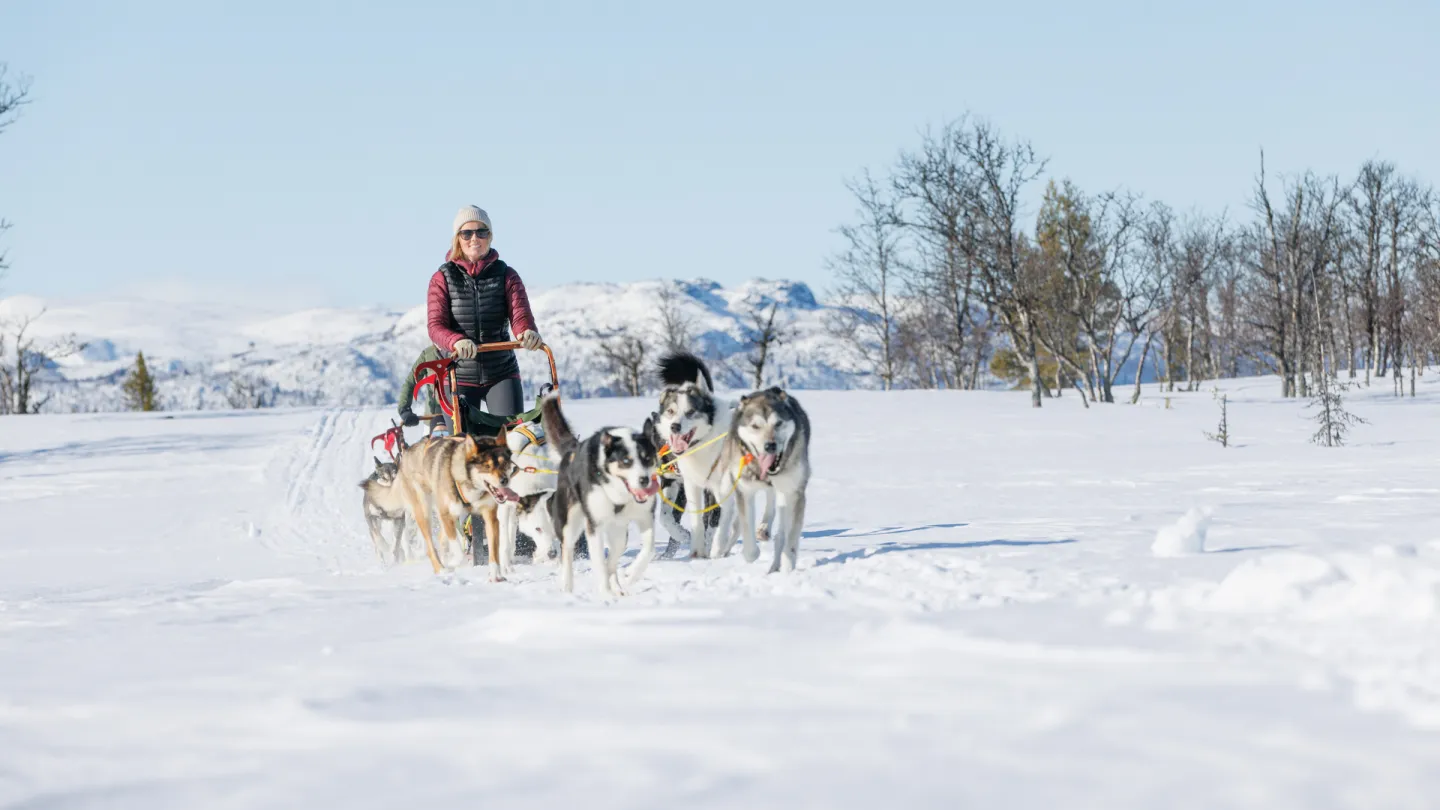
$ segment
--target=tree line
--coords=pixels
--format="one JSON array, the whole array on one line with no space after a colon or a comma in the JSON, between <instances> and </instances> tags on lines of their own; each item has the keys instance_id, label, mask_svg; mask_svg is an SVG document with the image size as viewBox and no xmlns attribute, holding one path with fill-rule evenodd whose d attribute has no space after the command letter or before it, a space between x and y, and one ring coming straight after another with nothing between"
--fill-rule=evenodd
<instances>
[{"instance_id":1,"label":"tree line","mask_svg":"<svg viewBox=\"0 0 1440 810\"><path fill-rule=\"evenodd\" d=\"M1149 368L1164 390L1197 390L1205 380L1275 372L1284 397L1318 396L1328 378L1389 379L1399 396L1440 352L1440 201L1432 188L1384 160L1367 160L1350 179L1307 172L1287 177L1270 177L1261 152L1245 217L1182 212L1123 190L1092 191L1047 175L1047 161L1025 140L1007 138L989 123L968 116L925 134L881 178L866 172L847 184L856 204L855 218L838 229L844 248L829 261L835 302L844 306L832 323L834 335L847 342L885 387L973 389L996 377L1030 390L1033 407L1070 388L1086 403L1114 403L1122 371L1134 372L1130 402L1139 400L1141 369ZM1027 218L1022 203L1040 190L1039 212Z\"/></svg>"}]
</instances>

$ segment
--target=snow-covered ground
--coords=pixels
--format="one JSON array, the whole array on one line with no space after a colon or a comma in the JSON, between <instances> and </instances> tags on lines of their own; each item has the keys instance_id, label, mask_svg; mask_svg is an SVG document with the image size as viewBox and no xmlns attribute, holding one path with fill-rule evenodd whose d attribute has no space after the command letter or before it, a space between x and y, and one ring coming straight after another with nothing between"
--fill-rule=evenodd
<instances>
[{"instance_id":1,"label":"snow-covered ground","mask_svg":"<svg viewBox=\"0 0 1440 810\"><path fill-rule=\"evenodd\" d=\"M1430 374L1414 400L1391 400L1385 384L1350 399L1363 424L1345 449L1314 448L1302 404L1278 400L1273 379L1229 383L1232 448L1206 442L1217 412L1207 392L1084 411L1073 395L1031 411L1023 393L802 392L817 432L810 508L799 572L783 577L733 559L655 562L637 593L613 605L597 604L582 570L574 597L562 595L550 568L524 566L509 584L487 584L482 569L435 577L424 564L380 571L360 519L358 481L368 468L367 442L389 419L387 411L327 410L0 418L0 806L34 808L595 807L1434 808L1440 788L1440 387ZM641 420L649 402L598 400L568 403L578 427Z\"/></svg>"}]
</instances>

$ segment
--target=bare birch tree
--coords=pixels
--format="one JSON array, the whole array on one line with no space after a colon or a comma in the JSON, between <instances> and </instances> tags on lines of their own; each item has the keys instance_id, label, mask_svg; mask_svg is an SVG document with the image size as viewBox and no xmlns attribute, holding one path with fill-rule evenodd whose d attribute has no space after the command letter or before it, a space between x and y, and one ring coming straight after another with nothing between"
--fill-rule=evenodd
<instances>
[{"instance_id":1,"label":"bare birch tree","mask_svg":"<svg viewBox=\"0 0 1440 810\"><path fill-rule=\"evenodd\" d=\"M694 327L693 320L684 309L683 303L687 297L670 282L664 282L659 292L656 314L657 324L663 347L666 352L678 352L691 351L694 337Z\"/></svg>"},{"instance_id":2,"label":"bare birch tree","mask_svg":"<svg viewBox=\"0 0 1440 810\"><path fill-rule=\"evenodd\" d=\"M11 78L6 64L0 61L0 132L4 131L16 118L20 109L29 102L29 78L22 75ZM0 279L8 267L5 251L0 249ZM12 225L0 216L0 236Z\"/></svg>"},{"instance_id":3,"label":"bare birch tree","mask_svg":"<svg viewBox=\"0 0 1440 810\"><path fill-rule=\"evenodd\" d=\"M622 329L600 342L600 350L609 370L615 377L617 389L630 396L640 396L644 391L644 376L646 372L646 362L649 355L645 342L627 329Z\"/></svg>"},{"instance_id":4,"label":"bare birch tree","mask_svg":"<svg viewBox=\"0 0 1440 810\"><path fill-rule=\"evenodd\" d=\"M858 205L858 223L840 226L839 231L846 244L844 250L827 262L836 282L832 296L838 305L829 323L832 334L845 343L864 361L886 390L894 387L899 369L896 336L900 312L900 291L903 271L899 253L900 225L893 202L866 171L859 180L847 184Z\"/></svg>"},{"instance_id":5,"label":"bare birch tree","mask_svg":"<svg viewBox=\"0 0 1440 810\"><path fill-rule=\"evenodd\" d=\"M58 359L63 359L85 347L71 335L47 339L37 337L33 331L34 324L45 313L42 309L38 314L17 316L7 324L0 324L0 414L36 414L49 402L50 394L41 395L38 385L38 377Z\"/></svg>"},{"instance_id":6,"label":"bare birch tree","mask_svg":"<svg viewBox=\"0 0 1440 810\"><path fill-rule=\"evenodd\" d=\"M743 326L746 341L751 348L747 360L752 374L751 378L752 388L758 390L764 387L766 369L770 364L771 355L773 348L793 336L793 326L780 316L778 302L771 302L768 308L763 305L763 301L757 301L749 305L746 311L748 323Z\"/></svg>"},{"instance_id":7,"label":"bare birch tree","mask_svg":"<svg viewBox=\"0 0 1440 810\"><path fill-rule=\"evenodd\" d=\"M1040 331L1045 305L1045 278L1031 257L1033 250L1025 237L1021 220L1021 195L1025 188L1043 173L1045 162L1026 141L1007 142L987 123L969 124L963 136L955 138L954 147L974 179L969 196L970 207L977 231L978 248L976 253L975 280L978 294L993 313L1028 369L1032 390L1032 407L1041 407L1044 388L1039 369Z\"/></svg>"}]
</instances>

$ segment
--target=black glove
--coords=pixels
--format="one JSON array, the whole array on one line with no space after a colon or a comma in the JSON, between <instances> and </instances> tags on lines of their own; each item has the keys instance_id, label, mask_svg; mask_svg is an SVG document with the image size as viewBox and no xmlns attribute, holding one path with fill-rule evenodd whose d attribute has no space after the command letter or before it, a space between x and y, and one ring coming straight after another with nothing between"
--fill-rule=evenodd
<instances>
[{"instance_id":1,"label":"black glove","mask_svg":"<svg viewBox=\"0 0 1440 810\"><path fill-rule=\"evenodd\" d=\"M420 421L418 416L408 409L401 413L403 427L413 427L418 425Z\"/></svg>"}]
</instances>

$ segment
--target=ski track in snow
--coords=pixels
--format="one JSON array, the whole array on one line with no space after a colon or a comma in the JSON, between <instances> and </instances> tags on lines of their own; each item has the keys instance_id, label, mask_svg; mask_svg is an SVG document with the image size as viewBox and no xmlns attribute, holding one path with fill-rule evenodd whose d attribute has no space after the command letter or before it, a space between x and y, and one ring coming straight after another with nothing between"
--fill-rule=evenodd
<instances>
[{"instance_id":1,"label":"ski track in snow","mask_svg":"<svg viewBox=\"0 0 1440 810\"><path fill-rule=\"evenodd\" d=\"M1430 808L1440 781L1440 541L1435 526L1439 388L1426 379L1420 400L1355 397L1370 425L1343 451L1309 448L1300 405L1273 400L1265 380L1230 383L1235 449L1220 450L1199 437L1214 418L1207 394L1171 395L1174 406L1080 410L1072 397L1032 413L1018 395L800 392L816 426L810 518L795 574L768 576L769 544L759 560L655 561L634 593L609 606L596 602L586 561L577 562L575 595L561 594L553 567L521 565L510 583L488 584L483 567L432 576L425 560L386 571L375 561L355 486L373 468L369 439L389 425L389 412L349 410L145 417L64 417L0 421L0 515L18 539L0 545L0 778L0 807L392 807L396 804L631 807L956 806ZM1202 551L1160 560L1149 550L1157 532L1199 506L1214 514ZM649 401L566 402L578 430L638 421Z\"/></svg>"}]
</instances>

